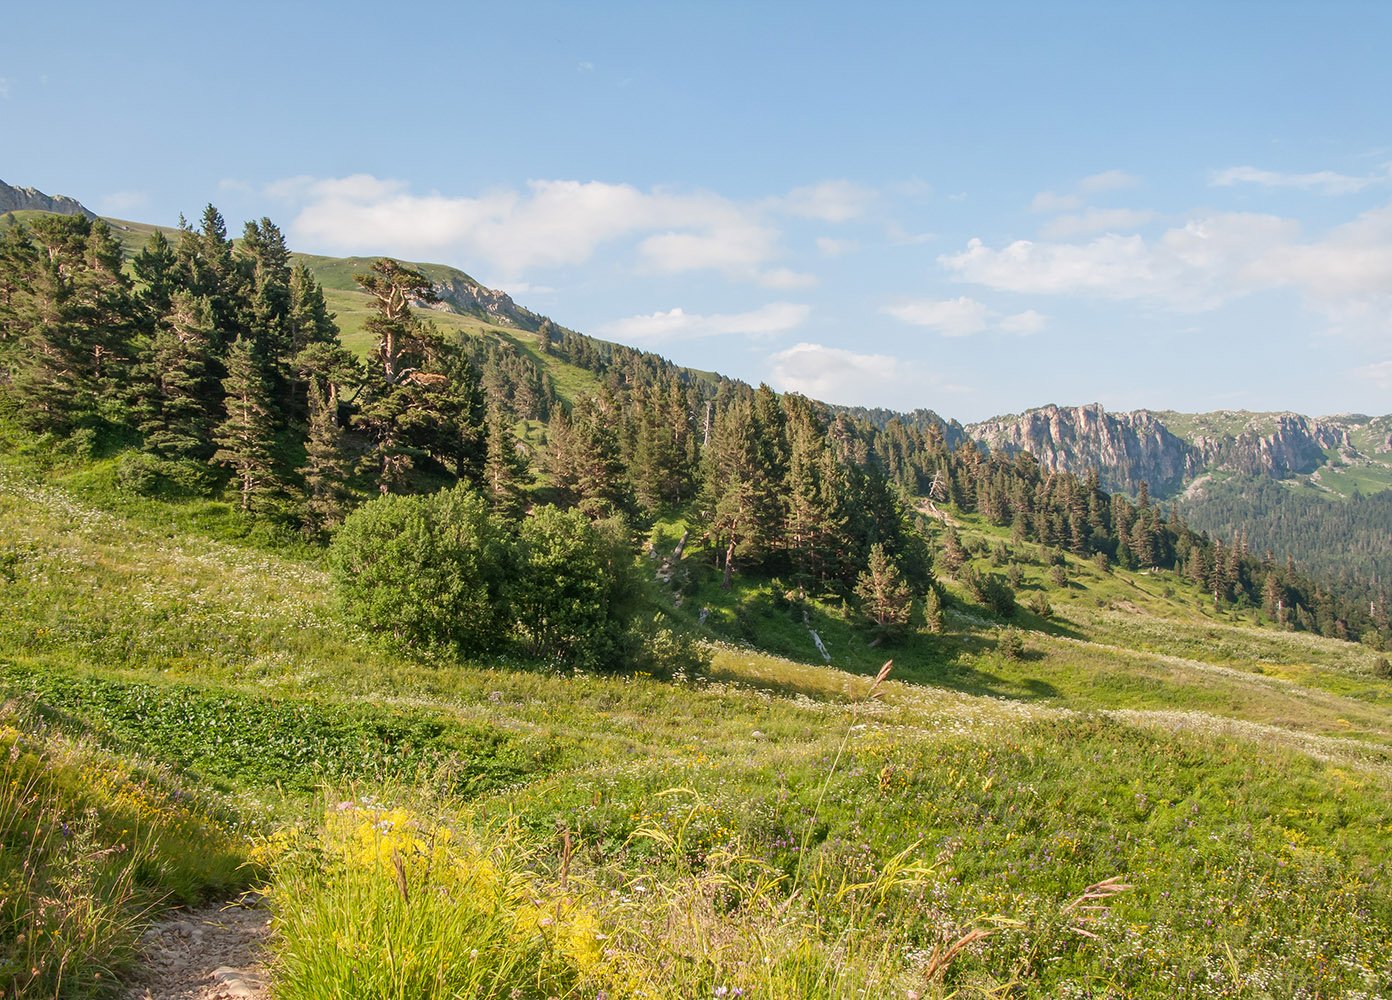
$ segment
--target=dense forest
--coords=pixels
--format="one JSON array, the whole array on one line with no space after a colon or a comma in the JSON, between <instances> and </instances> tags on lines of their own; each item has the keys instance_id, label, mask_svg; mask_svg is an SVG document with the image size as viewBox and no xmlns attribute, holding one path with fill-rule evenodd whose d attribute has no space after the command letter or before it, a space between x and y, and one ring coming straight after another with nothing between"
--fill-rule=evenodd
<instances>
[{"instance_id":1,"label":"dense forest","mask_svg":"<svg viewBox=\"0 0 1392 1000\"><path fill-rule=\"evenodd\" d=\"M1366 495L1356 493L1346 501L1297 492L1266 477L1236 477L1226 480L1205 482L1203 502L1185 506L1187 517L1211 534L1229 537L1243 527L1253 548L1289 554L1312 573L1343 581L1347 587L1360 584L1384 591L1392 577L1392 489Z\"/></svg>"},{"instance_id":2,"label":"dense forest","mask_svg":"<svg viewBox=\"0 0 1392 1000\"><path fill-rule=\"evenodd\" d=\"M1272 624L1381 645L1389 639L1386 599L1379 586L1326 572L1322 580L1271 554L1291 549L1240 530L1203 534L1141 493L1135 502L1100 490L1096 477L1044 473L1030 455L985 455L967 440L948 440L937 416L834 409L803 397L683 370L655 355L596 340L540 322L539 352L593 373L597 391L562 399L546 369L502 340L441 334L418 310L436 297L428 277L387 258L355 279L374 305L371 351L361 359L344 348L320 287L268 218L248 223L234 242L218 210L208 205L197 228L182 222L173 242L158 233L128 262L105 223L80 216L46 216L0 235L0 405L6 418L75 456L120 453L124 484L139 492L223 495L252 516L334 545L345 578L369 573L368 556L392 538L420 530L421 561L435 545L480 587L471 599L496 618L483 639L442 636L474 653L508 633L524 634L568 596L518 589L566 538L586 543L566 559L612 577L616 537L632 542L660 515L683 519L727 588L736 573L778 578L800 593L833 594L854 602L880 627L904 620L913 594L928 608L941 602L934 576L951 576L997 616L1016 612L1008 557L1002 575L971 569L949 512L972 513L1012 530L1012 553L1030 546L1048 563L1066 549L1106 565L1171 568L1188 575L1220 607L1258 609ZM602 649L533 634L529 649L564 659L620 655L611 621L624 595L601 587L591 595L608 642ZM510 545L482 556L438 525L454 517ZM521 419L545 422L544 436L532 447L515 434ZM460 578L439 583L459 594Z\"/></svg>"}]
</instances>

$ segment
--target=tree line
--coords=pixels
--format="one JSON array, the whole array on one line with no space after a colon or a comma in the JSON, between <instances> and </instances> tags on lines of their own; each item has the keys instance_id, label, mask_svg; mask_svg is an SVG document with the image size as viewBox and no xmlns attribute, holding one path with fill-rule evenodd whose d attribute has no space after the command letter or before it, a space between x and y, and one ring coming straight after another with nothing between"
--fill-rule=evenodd
<instances>
[{"instance_id":1,"label":"tree line","mask_svg":"<svg viewBox=\"0 0 1392 1000\"><path fill-rule=\"evenodd\" d=\"M311 537L328 538L354 509L374 497L431 494L460 484L481 497L500 524L520 525L529 507L574 511L594 525L618 519L632 530L664 511L680 513L701 536L703 553L728 587L736 573L778 578L803 591L859 599L881 626L907 590L941 604L933 575L960 571L959 543L934 515L944 509L978 514L1024 541L1133 568L1160 567L1187 574L1221 607L1263 608L1271 621L1345 638L1388 639L1384 596L1367 588L1315 580L1288 563L1254 555L1241 534L1225 544L1151 502L1144 489L1135 501L1100 490L1096 474L1044 473L1032 456L986 454L925 412L903 416L835 409L801 396L681 369L656 355L588 338L540 318L537 351L593 373L595 390L563 400L542 364L503 341L442 335L418 310L436 297L428 277L385 257L355 279L372 304L369 353L360 359L344 348L320 286L268 218L246 223L240 240L229 240L222 215L209 205L197 228L182 222L173 241L156 232L128 265L106 223L77 216L43 217L0 234L0 403L13 421L81 450L106 439L138 447L158 474L191 469L251 514L292 523ZM968 573L968 590L1000 614L1014 611L1009 577ZM520 418L545 422L539 447L527 446L513 431Z\"/></svg>"}]
</instances>

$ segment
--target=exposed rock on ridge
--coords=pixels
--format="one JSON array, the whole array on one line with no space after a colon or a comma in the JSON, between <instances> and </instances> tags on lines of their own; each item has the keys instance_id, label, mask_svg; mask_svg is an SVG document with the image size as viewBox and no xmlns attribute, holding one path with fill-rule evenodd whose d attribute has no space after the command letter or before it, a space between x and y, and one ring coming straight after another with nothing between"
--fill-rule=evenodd
<instances>
[{"instance_id":1,"label":"exposed rock on ridge","mask_svg":"<svg viewBox=\"0 0 1392 1000\"><path fill-rule=\"evenodd\" d=\"M1230 411L1202 415L1158 414L1145 410L1110 414L1098 404L1069 408L1055 405L968 425L965 431L984 448L1008 452L1031 451L1045 469L1083 475L1096 468L1103 488L1135 493L1143 481L1155 496L1171 495L1182 489L1185 481L1209 470L1282 478L1314 471L1326 460L1326 449L1337 449L1350 458L1359 456L1350 436L1352 428L1381 422L1364 417L1313 418L1293 413L1253 413ZM1192 427L1185 437L1173 432L1165 418L1181 420Z\"/></svg>"},{"instance_id":2,"label":"exposed rock on ridge","mask_svg":"<svg viewBox=\"0 0 1392 1000\"><path fill-rule=\"evenodd\" d=\"M37 210L61 214L82 214L92 220L98 217L75 199L65 196L49 196L31 187L14 187L0 180L0 213L12 211Z\"/></svg>"},{"instance_id":3,"label":"exposed rock on ridge","mask_svg":"<svg viewBox=\"0 0 1392 1000\"><path fill-rule=\"evenodd\" d=\"M496 320L500 319L512 324L528 328L535 326L536 318L528 310L518 307L507 293L482 286L460 272L458 275L449 275L433 284L434 290L440 301L433 307L463 313L472 313L482 317Z\"/></svg>"},{"instance_id":4,"label":"exposed rock on ridge","mask_svg":"<svg viewBox=\"0 0 1392 1000\"><path fill-rule=\"evenodd\" d=\"M965 430L979 444L993 451L1002 450L1010 454L1029 450L1048 471L1068 471L1080 476L1095 468L1104 487L1135 493L1143 480L1154 493L1163 494L1181 487L1184 478L1203 465L1197 452L1146 410L1110 415L1098 403L1072 408L1051 406L968 425Z\"/></svg>"}]
</instances>

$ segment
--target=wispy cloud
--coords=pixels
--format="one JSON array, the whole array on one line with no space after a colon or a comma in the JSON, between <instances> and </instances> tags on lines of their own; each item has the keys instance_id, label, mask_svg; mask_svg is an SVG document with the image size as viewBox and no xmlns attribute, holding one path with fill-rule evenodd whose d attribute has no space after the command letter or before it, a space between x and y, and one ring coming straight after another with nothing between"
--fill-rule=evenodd
<instances>
[{"instance_id":1,"label":"wispy cloud","mask_svg":"<svg viewBox=\"0 0 1392 1000\"><path fill-rule=\"evenodd\" d=\"M850 405L893 406L908 410L929 404L931 397L946 392L966 391L963 387L946 384L925 364L882 354L869 354L804 342L769 356L769 382L776 390L797 392L821 400Z\"/></svg>"},{"instance_id":2,"label":"wispy cloud","mask_svg":"<svg viewBox=\"0 0 1392 1000\"><path fill-rule=\"evenodd\" d=\"M1118 190L1134 188L1140 186L1141 178L1121 170L1115 169L1084 177L1077 185L1079 191L1088 194L1098 194Z\"/></svg>"},{"instance_id":3,"label":"wispy cloud","mask_svg":"<svg viewBox=\"0 0 1392 1000\"><path fill-rule=\"evenodd\" d=\"M820 237L814 242L818 250L824 257L835 258L855 251L860 247L856 240L837 239L826 237Z\"/></svg>"},{"instance_id":4,"label":"wispy cloud","mask_svg":"<svg viewBox=\"0 0 1392 1000\"><path fill-rule=\"evenodd\" d=\"M1057 212L1074 210L1082 207L1083 199L1078 194L1058 194L1053 191L1041 191L1035 195L1031 203L1030 210L1034 212Z\"/></svg>"},{"instance_id":5,"label":"wispy cloud","mask_svg":"<svg viewBox=\"0 0 1392 1000\"><path fill-rule=\"evenodd\" d=\"M1385 390L1392 390L1392 359L1391 359L1356 368L1352 371L1355 376L1372 382L1379 388Z\"/></svg>"},{"instance_id":6,"label":"wispy cloud","mask_svg":"<svg viewBox=\"0 0 1392 1000\"><path fill-rule=\"evenodd\" d=\"M1022 293L1066 295L1123 301L1142 300L1181 310L1205 310L1260 290L1291 289L1303 294L1307 304L1337 323L1374 323L1386 331L1392 310L1392 204L1365 213L1313 240L1303 239L1299 222L1272 215L1245 213L1208 214L1169 229L1154 239L1109 233L1084 243L1015 241L996 250L973 238L961 252L940 255L938 262L958 279L1000 290Z\"/></svg>"},{"instance_id":7,"label":"wispy cloud","mask_svg":"<svg viewBox=\"0 0 1392 1000\"><path fill-rule=\"evenodd\" d=\"M0 76L0 100L9 100L11 95L11 90L10 81L6 78Z\"/></svg>"},{"instance_id":8,"label":"wispy cloud","mask_svg":"<svg viewBox=\"0 0 1392 1000\"><path fill-rule=\"evenodd\" d=\"M686 192L596 181L532 180L522 190L506 188L465 196L414 193L404 181L364 174L327 178L296 176L267 184L265 193L300 209L289 229L300 242L335 252L378 250L414 257L449 254L494 270L497 280L515 283L534 269L583 264L607 246L628 254L638 270L671 274L712 269L731 279L779 289L803 288L817 283L817 277L776 265L784 253L779 216L791 214L824 220L855 218L874 192L848 182L830 181L757 202L741 202L708 192Z\"/></svg>"},{"instance_id":9,"label":"wispy cloud","mask_svg":"<svg viewBox=\"0 0 1392 1000\"><path fill-rule=\"evenodd\" d=\"M877 197L875 189L847 180L827 180L814 185L800 187L779 198L771 199L771 204L786 214L832 223L845 222L862 217Z\"/></svg>"},{"instance_id":10,"label":"wispy cloud","mask_svg":"<svg viewBox=\"0 0 1392 1000\"><path fill-rule=\"evenodd\" d=\"M119 191L105 195L98 199L99 214L121 218L130 218L135 214L146 209L149 204L149 195L142 191Z\"/></svg>"},{"instance_id":11,"label":"wispy cloud","mask_svg":"<svg viewBox=\"0 0 1392 1000\"><path fill-rule=\"evenodd\" d=\"M810 307L803 304L776 302L744 313L704 315L688 313L679 307L646 315L639 315L615 321L604 326L600 332L620 340L647 343L733 335L759 337L774 336L802 325L810 313Z\"/></svg>"},{"instance_id":12,"label":"wispy cloud","mask_svg":"<svg viewBox=\"0 0 1392 1000\"><path fill-rule=\"evenodd\" d=\"M1384 168L1384 173L1361 177L1346 175L1327 170L1308 173L1287 173L1260 169L1250 166L1237 166L1215 171L1211 174L1210 185L1217 187L1227 187L1242 184L1252 184L1269 188L1285 188L1305 190L1315 190L1328 195L1338 195L1356 193L1374 184L1387 183L1392 177L1392 168Z\"/></svg>"},{"instance_id":13,"label":"wispy cloud","mask_svg":"<svg viewBox=\"0 0 1392 1000\"><path fill-rule=\"evenodd\" d=\"M1012 333L1026 335L1042 331L1046 324L1045 317L1035 310L1009 315L1003 315L979 301L966 297L943 300L916 300L883 307L882 312L909 324L928 328L945 336L956 337L970 336L993 328Z\"/></svg>"},{"instance_id":14,"label":"wispy cloud","mask_svg":"<svg viewBox=\"0 0 1392 1000\"><path fill-rule=\"evenodd\" d=\"M585 73L594 71L595 67L593 63L589 61L581 61L577 66L577 72Z\"/></svg>"},{"instance_id":15,"label":"wispy cloud","mask_svg":"<svg viewBox=\"0 0 1392 1000\"><path fill-rule=\"evenodd\" d=\"M1067 238L1072 236L1103 232L1132 231L1156 218L1156 213L1149 210L1136 210L1123 208L1111 209L1089 208L1080 213L1059 215L1041 227L1040 234L1047 238Z\"/></svg>"}]
</instances>

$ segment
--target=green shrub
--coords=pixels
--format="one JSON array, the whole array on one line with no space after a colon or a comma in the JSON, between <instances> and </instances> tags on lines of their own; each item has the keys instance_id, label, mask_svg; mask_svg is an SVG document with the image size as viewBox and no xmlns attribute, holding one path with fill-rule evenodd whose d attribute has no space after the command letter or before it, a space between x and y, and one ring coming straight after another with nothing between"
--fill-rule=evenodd
<instances>
[{"instance_id":1,"label":"green shrub","mask_svg":"<svg viewBox=\"0 0 1392 1000\"><path fill-rule=\"evenodd\" d=\"M579 510L562 510L550 505L539 507L519 525L519 567L509 591L516 628L533 654L583 668L616 667L622 659L624 623L633 613L638 598L630 551L621 520L592 524Z\"/></svg>"},{"instance_id":2,"label":"green shrub","mask_svg":"<svg viewBox=\"0 0 1392 1000\"><path fill-rule=\"evenodd\" d=\"M463 655L477 655L497 648L506 637L507 621L504 583L511 574L515 558L506 539L482 498L462 486L425 497L387 495L363 505L349 516L335 536L330 551L330 569L345 616L364 629L392 636L407 645L452 647Z\"/></svg>"}]
</instances>

